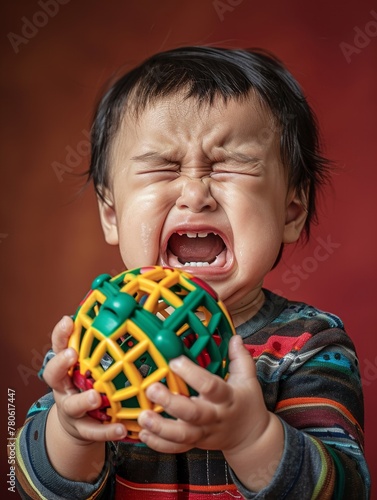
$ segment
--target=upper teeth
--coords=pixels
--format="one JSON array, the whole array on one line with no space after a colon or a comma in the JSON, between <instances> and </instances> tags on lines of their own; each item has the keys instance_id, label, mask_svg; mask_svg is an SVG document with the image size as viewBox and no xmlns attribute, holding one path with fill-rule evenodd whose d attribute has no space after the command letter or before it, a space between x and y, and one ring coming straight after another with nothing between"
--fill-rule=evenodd
<instances>
[{"instance_id":1,"label":"upper teeth","mask_svg":"<svg viewBox=\"0 0 377 500\"><path fill-rule=\"evenodd\" d=\"M188 238L195 238L199 237L200 238L204 238L208 236L208 233L200 233L192 232L188 232L186 233L185 233Z\"/></svg>"}]
</instances>

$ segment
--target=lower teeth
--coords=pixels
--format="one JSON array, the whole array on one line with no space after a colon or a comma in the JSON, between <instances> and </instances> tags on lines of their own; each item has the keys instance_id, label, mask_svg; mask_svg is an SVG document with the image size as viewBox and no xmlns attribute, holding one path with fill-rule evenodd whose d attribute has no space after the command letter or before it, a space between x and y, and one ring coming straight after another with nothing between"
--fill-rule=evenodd
<instances>
[{"instance_id":1,"label":"lower teeth","mask_svg":"<svg viewBox=\"0 0 377 500\"><path fill-rule=\"evenodd\" d=\"M187 262L183 265L185 266L196 267L201 267L207 266L211 265L207 262Z\"/></svg>"}]
</instances>

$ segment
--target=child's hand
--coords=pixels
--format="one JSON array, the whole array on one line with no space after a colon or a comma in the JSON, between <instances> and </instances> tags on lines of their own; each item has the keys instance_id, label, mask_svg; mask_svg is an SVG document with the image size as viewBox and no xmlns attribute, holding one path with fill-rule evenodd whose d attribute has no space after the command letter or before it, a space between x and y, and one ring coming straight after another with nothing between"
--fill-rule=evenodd
<instances>
[{"instance_id":1,"label":"child's hand","mask_svg":"<svg viewBox=\"0 0 377 500\"><path fill-rule=\"evenodd\" d=\"M230 369L229 379L225 381L193 363L186 357L177 358L170 363L171 369L199 393L197 397L188 397L172 394L164 384L152 384L147 391L148 397L154 402L161 405L176 420L165 418L153 411L145 411L140 414L138 421L142 428L139 434L140 439L150 447L160 452L175 453L184 452L195 447L203 449L221 450L229 464L243 484L254 492L261 488L260 471L263 476L263 485L271 479L282 455L284 444L284 433L280 420L266 408L261 388L257 378L255 364L247 350L243 347L241 338L237 335L231 339L229 347Z\"/></svg>"},{"instance_id":2,"label":"child's hand","mask_svg":"<svg viewBox=\"0 0 377 500\"><path fill-rule=\"evenodd\" d=\"M151 447L159 451L176 453L183 452L194 447L226 450L245 442L245 438L251 443L259 437L269 422L269 413L265 406L260 386L256 376L255 365L248 351L243 347L241 337L233 337L229 347L230 365L230 375L226 382L195 364L183 356L170 362L170 368L199 393L197 397L188 397L180 395L173 395L164 384L152 384L146 394L152 401L161 405L175 420L164 418L152 411L143 411L139 418L139 424L144 428L139 437Z\"/></svg>"},{"instance_id":3,"label":"child's hand","mask_svg":"<svg viewBox=\"0 0 377 500\"><path fill-rule=\"evenodd\" d=\"M70 317L65 316L55 327L52 334L52 348L56 355L47 363L43 377L46 382L54 391L55 404L51 411L51 419L57 417L56 421L72 439L92 442L97 441L103 441L118 440L126 435L126 428L121 424L112 424L106 425L87 415L88 411L98 408L101 404L101 397L94 389L80 393L73 383L67 371L77 362L77 354L73 348L67 348L68 341L73 329L73 323Z\"/></svg>"},{"instance_id":4,"label":"child's hand","mask_svg":"<svg viewBox=\"0 0 377 500\"><path fill-rule=\"evenodd\" d=\"M68 317L64 317L55 327L52 334L52 349L56 354L47 364L43 376L45 381L53 389L55 402L48 414L45 436L46 448L50 463L60 475L70 480L88 482L95 481L104 466L106 457L105 441L118 440L126 436L126 428L121 424L113 424L105 425L87 415L88 411L98 408L101 403L100 395L93 390L80 393L74 385L67 371L77 362L77 354L73 348L67 348L68 340L73 330L73 321Z\"/></svg>"}]
</instances>

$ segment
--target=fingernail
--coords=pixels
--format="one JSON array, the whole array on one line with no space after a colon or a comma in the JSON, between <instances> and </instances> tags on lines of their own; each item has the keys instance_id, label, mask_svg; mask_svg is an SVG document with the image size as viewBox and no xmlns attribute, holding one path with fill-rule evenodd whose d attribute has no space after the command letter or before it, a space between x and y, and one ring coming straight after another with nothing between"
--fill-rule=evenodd
<instances>
[{"instance_id":1,"label":"fingernail","mask_svg":"<svg viewBox=\"0 0 377 500\"><path fill-rule=\"evenodd\" d=\"M241 336L240 335L236 335L232 338L234 338L233 343L235 343L239 345L243 345L243 340Z\"/></svg>"},{"instance_id":2,"label":"fingernail","mask_svg":"<svg viewBox=\"0 0 377 500\"><path fill-rule=\"evenodd\" d=\"M174 369L178 369L182 366L183 358L181 355L180 357L172 359L169 363L170 368Z\"/></svg>"},{"instance_id":3,"label":"fingernail","mask_svg":"<svg viewBox=\"0 0 377 500\"><path fill-rule=\"evenodd\" d=\"M73 348L68 348L63 351L63 352L64 357L68 360L72 362L75 356L75 352Z\"/></svg>"},{"instance_id":4,"label":"fingernail","mask_svg":"<svg viewBox=\"0 0 377 500\"><path fill-rule=\"evenodd\" d=\"M153 402L158 390L158 387L156 390L156 387L153 383L151 386L147 387L146 392L146 394L149 400Z\"/></svg>"},{"instance_id":5,"label":"fingernail","mask_svg":"<svg viewBox=\"0 0 377 500\"><path fill-rule=\"evenodd\" d=\"M116 427L115 431L116 435L120 437L124 437L127 433L126 428L122 425L120 425Z\"/></svg>"},{"instance_id":6,"label":"fingernail","mask_svg":"<svg viewBox=\"0 0 377 500\"><path fill-rule=\"evenodd\" d=\"M96 394L94 391L88 391L88 401L91 405L95 405L97 403L97 399Z\"/></svg>"},{"instance_id":7,"label":"fingernail","mask_svg":"<svg viewBox=\"0 0 377 500\"><path fill-rule=\"evenodd\" d=\"M144 428L149 429L151 428L153 423L151 418L147 415L149 414L142 412L144 413L140 414L138 421L140 425Z\"/></svg>"},{"instance_id":8,"label":"fingernail","mask_svg":"<svg viewBox=\"0 0 377 500\"><path fill-rule=\"evenodd\" d=\"M61 329L66 331L67 330L68 330L70 322L68 317L67 316L63 316L60 321L59 324Z\"/></svg>"},{"instance_id":9,"label":"fingernail","mask_svg":"<svg viewBox=\"0 0 377 500\"><path fill-rule=\"evenodd\" d=\"M140 430L138 434L138 438L142 443L143 441L146 445L147 436L148 438L148 433L146 431L142 430L141 431Z\"/></svg>"}]
</instances>

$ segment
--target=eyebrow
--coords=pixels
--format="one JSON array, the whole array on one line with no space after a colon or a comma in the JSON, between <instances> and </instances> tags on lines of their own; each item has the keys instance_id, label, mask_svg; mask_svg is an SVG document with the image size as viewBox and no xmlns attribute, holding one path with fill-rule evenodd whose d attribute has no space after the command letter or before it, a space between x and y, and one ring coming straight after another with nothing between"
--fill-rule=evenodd
<instances>
[{"instance_id":1,"label":"eyebrow","mask_svg":"<svg viewBox=\"0 0 377 500\"><path fill-rule=\"evenodd\" d=\"M224 157L225 161L231 160L236 161L242 163L253 163L261 161L260 158L247 155L242 153L226 151L221 153ZM161 154L153 151L138 155L134 156L130 159L133 161L143 161L143 162L151 160L159 160L163 159L166 160L166 155Z\"/></svg>"},{"instance_id":2,"label":"eyebrow","mask_svg":"<svg viewBox=\"0 0 377 500\"><path fill-rule=\"evenodd\" d=\"M260 162L261 160L260 158L252 156L247 155L243 153L232 151L226 151L221 153L225 156L224 157L225 161L230 160L236 161L242 163L251 163Z\"/></svg>"},{"instance_id":3,"label":"eyebrow","mask_svg":"<svg viewBox=\"0 0 377 500\"><path fill-rule=\"evenodd\" d=\"M141 161L156 160L156 159L160 160L165 158L164 155L162 155L159 153L152 151L153 152L149 152L139 155L135 156L130 159L133 161Z\"/></svg>"}]
</instances>

